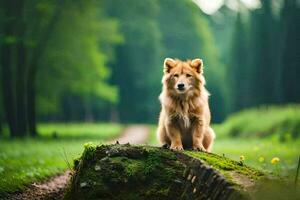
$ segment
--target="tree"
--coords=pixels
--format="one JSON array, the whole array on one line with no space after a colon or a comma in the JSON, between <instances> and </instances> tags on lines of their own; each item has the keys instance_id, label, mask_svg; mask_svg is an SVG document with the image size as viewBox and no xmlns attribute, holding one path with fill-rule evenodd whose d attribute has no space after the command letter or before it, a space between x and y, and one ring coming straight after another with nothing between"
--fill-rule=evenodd
<instances>
[{"instance_id":1,"label":"tree","mask_svg":"<svg viewBox=\"0 0 300 200\"><path fill-rule=\"evenodd\" d=\"M299 38L300 32L299 22L300 18L300 8L299 3L295 0L284 0L284 6L282 10L281 18L282 32L282 38L283 42L281 48L282 50L281 69L280 73L281 77L282 100L285 102L291 102L298 103L300 100L300 87L299 80L300 70L299 66L300 62L299 58L300 52L300 46L299 42L300 42Z\"/></svg>"},{"instance_id":2,"label":"tree","mask_svg":"<svg viewBox=\"0 0 300 200\"><path fill-rule=\"evenodd\" d=\"M47 85L48 92L58 90L57 94L61 94L66 92L78 94L82 97L87 98L91 95L113 102L117 102L117 91L115 87L110 86L107 82L110 73L106 66L108 59L105 55L111 53L111 48L105 48L100 45L113 44L119 42L121 37L117 34L116 27L116 23L105 19L98 22L99 17L103 18L95 7L100 5L92 1L71 1L65 0L49 1L45 0L41 1L34 0L28 1L13 1L2 1L4 14L1 26L3 34L1 34L1 59L3 96L6 119L9 125L11 136L25 136L28 131L32 137L37 135L36 124L36 113L37 88L39 89L46 85L43 81L56 81L60 84ZM41 72L46 72L53 73L54 77L46 78L42 80L38 79ZM101 36L101 31L106 29L110 30L112 34L108 37ZM55 77L62 77L68 80L59 82ZM63 71L63 66L69 67L68 71ZM66 7L70 8L67 12L62 12ZM70 56L66 57L67 52L74 53ZM75 44L82 48L77 50ZM80 30L82 24L83 26L84 31ZM75 77L78 82L73 82ZM77 21L72 21L75 17ZM46 95L42 99L47 99ZM74 35L80 38L72 37ZM75 32L74 29L78 28Z\"/></svg>"},{"instance_id":3,"label":"tree","mask_svg":"<svg viewBox=\"0 0 300 200\"><path fill-rule=\"evenodd\" d=\"M245 15L244 17L241 9L237 14L236 22L233 36L232 41L231 58L226 71L226 81L228 84L227 88L228 92L227 97L230 103L229 108L229 112L234 112L242 109L246 107L247 105L248 98L251 98L252 94L248 87L249 79L249 67L248 41L249 41L247 33L246 25L247 21L245 21Z\"/></svg>"},{"instance_id":4,"label":"tree","mask_svg":"<svg viewBox=\"0 0 300 200\"><path fill-rule=\"evenodd\" d=\"M283 103L296 102L300 99L297 96L299 89L297 86L298 80L296 76L300 73L297 66L297 56L299 49L297 43L297 24L295 20L299 17L297 4L293 1L284 1L284 8L278 7L276 11L271 1L261 1L263 7L251 11L245 9L238 15L232 42L233 49L231 53L231 60L229 65L227 66L228 70L227 78L229 83L229 94L231 105L231 111L237 111L244 108L266 104ZM243 16L247 20L241 20Z\"/></svg>"},{"instance_id":5,"label":"tree","mask_svg":"<svg viewBox=\"0 0 300 200\"><path fill-rule=\"evenodd\" d=\"M123 122L145 122L153 121L159 109L157 97L159 92L158 86L160 82L159 73L161 69L160 50L161 50L160 41L160 33L158 24L156 20L159 10L158 1L148 0L144 1L126 0L128 1L119 0L115 1L105 1L107 13L120 21L120 28L121 32L124 36L125 43L116 48L116 52L115 61L112 66L112 75L111 82L119 86L120 100L117 107L120 117Z\"/></svg>"},{"instance_id":6,"label":"tree","mask_svg":"<svg viewBox=\"0 0 300 200\"><path fill-rule=\"evenodd\" d=\"M15 29L14 25L16 25L16 18L15 1L6 0L1 2L3 6L4 14L3 29L2 27L3 34L1 34L2 38L1 45L1 57L2 77L2 82L3 100L5 112L5 116L8 123L10 132L12 137L18 136L17 127L17 123L15 105L13 77L13 61L12 63L13 57L14 47L17 39L14 31Z\"/></svg>"},{"instance_id":7,"label":"tree","mask_svg":"<svg viewBox=\"0 0 300 200\"><path fill-rule=\"evenodd\" d=\"M38 95L38 105L40 117L54 113L70 117L62 117L66 120L78 119L76 120L93 119L93 115L92 110L96 107L90 108L93 104L91 100L99 102L104 101L114 105L118 100L118 91L116 87L108 84L107 81L111 74L110 70L107 66L108 62L112 60L113 46L122 42L122 37L118 31L118 25L116 20L107 17L102 9L102 3L86 3L80 6L75 4L68 6L68 11L64 12L60 21L57 25L51 38L47 49L42 59L43 60L42 67L38 75L38 82L45 80L52 83L52 85L37 85ZM85 113L85 117L78 113ZM81 31L74 31L74 27L79 30ZM77 107L82 107L85 109L81 110ZM80 112L74 113L75 109ZM74 107L76 101L77 108Z\"/></svg>"}]
</instances>

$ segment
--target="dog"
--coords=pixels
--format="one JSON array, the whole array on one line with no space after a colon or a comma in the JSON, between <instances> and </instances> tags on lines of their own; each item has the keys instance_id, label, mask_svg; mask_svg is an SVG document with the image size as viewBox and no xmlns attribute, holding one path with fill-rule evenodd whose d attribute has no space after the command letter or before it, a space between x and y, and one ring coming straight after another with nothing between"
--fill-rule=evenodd
<instances>
[{"instance_id":1,"label":"dog","mask_svg":"<svg viewBox=\"0 0 300 200\"><path fill-rule=\"evenodd\" d=\"M169 146L171 150L178 150L191 149L209 152L211 151L215 137L215 134L210 125L211 116L208 102L209 94L205 87L206 82L203 73L203 61L199 58L191 60L183 61L176 59L166 58L164 61L164 74L162 80L163 87L159 99L162 107L159 118L159 123L157 131L157 139L164 145Z\"/></svg>"}]
</instances>

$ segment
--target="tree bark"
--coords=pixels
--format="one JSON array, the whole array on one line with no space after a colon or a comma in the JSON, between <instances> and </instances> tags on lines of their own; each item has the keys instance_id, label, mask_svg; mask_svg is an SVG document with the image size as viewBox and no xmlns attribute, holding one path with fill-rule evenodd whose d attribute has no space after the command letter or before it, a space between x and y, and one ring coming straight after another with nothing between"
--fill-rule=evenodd
<instances>
[{"instance_id":1,"label":"tree bark","mask_svg":"<svg viewBox=\"0 0 300 200\"><path fill-rule=\"evenodd\" d=\"M29 71L27 79L28 80L27 83L27 112L28 126L28 130L30 134L32 137L36 137L38 135L36 125L36 88L35 84L36 80L36 76L35 71Z\"/></svg>"},{"instance_id":2,"label":"tree bark","mask_svg":"<svg viewBox=\"0 0 300 200\"><path fill-rule=\"evenodd\" d=\"M5 13L5 17L4 30L5 40L1 46L1 53L2 59L1 57L2 73L3 101L6 120L8 124L11 138L18 136L16 118L16 113L14 93L13 84L13 76L12 72L13 64L12 60L13 54L13 41L7 41L7 37L12 38L14 35L13 26L14 2L9 0L4 1Z\"/></svg>"},{"instance_id":3,"label":"tree bark","mask_svg":"<svg viewBox=\"0 0 300 200\"><path fill-rule=\"evenodd\" d=\"M17 58L16 75L16 114L17 124L18 134L22 137L26 135L27 130L26 107L26 78L25 80L26 74L26 50L24 42L25 38L25 34L24 11L24 2L23 0L19 0L15 5L16 9L16 16L17 20L16 27L16 34L18 37L17 52L18 60Z\"/></svg>"}]
</instances>

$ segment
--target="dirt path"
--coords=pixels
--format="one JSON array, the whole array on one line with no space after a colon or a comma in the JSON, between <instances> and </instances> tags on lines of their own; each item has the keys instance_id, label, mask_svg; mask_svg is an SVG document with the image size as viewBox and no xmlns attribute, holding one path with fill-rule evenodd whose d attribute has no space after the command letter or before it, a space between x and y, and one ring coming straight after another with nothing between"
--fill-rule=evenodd
<instances>
[{"instance_id":1,"label":"dirt path","mask_svg":"<svg viewBox=\"0 0 300 200\"><path fill-rule=\"evenodd\" d=\"M130 126L125 129L120 137L116 139L109 142L110 143L114 143L117 141L121 144L129 143L132 144L143 144L148 141L147 140L149 137L149 130L147 126L143 125L132 125L134 126Z\"/></svg>"},{"instance_id":2,"label":"dirt path","mask_svg":"<svg viewBox=\"0 0 300 200\"><path fill-rule=\"evenodd\" d=\"M27 187L24 191L16 193L4 199L5 200L33 200L31 199L38 200L58 200L62 199L64 190L66 186L71 175L71 171L66 171L65 173L55 176L43 182L34 183ZM149 137L149 130L147 126L143 125L133 125L126 128L123 132L120 137L107 143L115 143L117 140L121 144L129 143L132 144L142 144L146 142Z\"/></svg>"}]
</instances>

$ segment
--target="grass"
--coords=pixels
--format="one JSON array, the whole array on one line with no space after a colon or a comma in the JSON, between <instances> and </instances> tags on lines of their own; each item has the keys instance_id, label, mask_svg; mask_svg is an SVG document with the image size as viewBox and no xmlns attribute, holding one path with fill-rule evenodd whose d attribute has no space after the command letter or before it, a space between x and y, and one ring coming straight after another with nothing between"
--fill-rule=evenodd
<instances>
[{"instance_id":1,"label":"grass","mask_svg":"<svg viewBox=\"0 0 300 200\"><path fill-rule=\"evenodd\" d=\"M5 138L0 138L0 175L1 179L0 184L0 197L9 192L20 190L30 183L45 179L45 178L65 171L68 167L66 159L72 164L74 158L79 157L83 150L83 144L90 141L95 143L99 143L103 141L117 137L123 128L122 125L114 124L42 124L38 126L41 137L34 139L30 139L30 138L22 140L18 139L12 140Z\"/></svg>"},{"instance_id":2,"label":"grass","mask_svg":"<svg viewBox=\"0 0 300 200\"><path fill-rule=\"evenodd\" d=\"M157 140L156 133L157 126L155 125L150 125L148 126L150 130L150 135L148 141L148 143L149 145L158 146L159 144Z\"/></svg>"},{"instance_id":3,"label":"grass","mask_svg":"<svg viewBox=\"0 0 300 200\"><path fill-rule=\"evenodd\" d=\"M216 139L214 147L213 152L220 155L224 155L229 158L239 161L240 160L240 156L244 156L245 160L243 162L247 165L263 170L272 172L281 175L285 176L289 175L294 176L296 170L297 164L297 160L299 155L299 151L300 141L290 142L286 143L282 143L266 139L253 139L249 140L241 139L233 139L230 138L217 140ZM272 164L271 161L274 157L277 157L281 160L276 164Z\"/></svg>"},{"instance_id":4,"label":"grass","mask_svg":"<svg viewBox=\"0 0 300 200\"><path fill-rule=\"evenodd\" d=\"M259 138L268 137L273 137L283 142L287 141L291 141L299 137L300 137L300 105L295 105L291 105L281 106L262 106L258 108L248 109L231 115L224 123L220 125L215 127L216 132L218 132L220 137L225 137L229 136L234 137Z\"/></svg>"}]
</instances>

